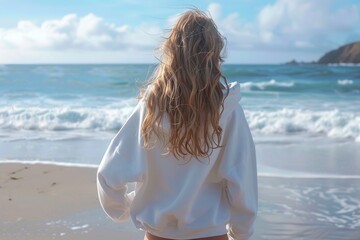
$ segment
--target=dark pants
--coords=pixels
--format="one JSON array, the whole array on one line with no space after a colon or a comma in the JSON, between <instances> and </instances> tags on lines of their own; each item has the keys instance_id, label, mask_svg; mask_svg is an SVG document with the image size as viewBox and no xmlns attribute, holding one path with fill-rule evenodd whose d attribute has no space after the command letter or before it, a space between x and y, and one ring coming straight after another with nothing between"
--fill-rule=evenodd
<instances>
[{"instance_id":1,"label":"dark pants","mask_svg":"<svg viewBox=\"0 0 360 240\"><path fill-rule=\"evenodd\" d=\"M228 238L226 234L224 234L224 235L208 237L203 238L191 239L192 240L228 240ZM149 233L146 233L145 238L144 236L144 240L173 240L175 239L170 239L158 237L153 235Z\"/></svg>"}]
</instances>

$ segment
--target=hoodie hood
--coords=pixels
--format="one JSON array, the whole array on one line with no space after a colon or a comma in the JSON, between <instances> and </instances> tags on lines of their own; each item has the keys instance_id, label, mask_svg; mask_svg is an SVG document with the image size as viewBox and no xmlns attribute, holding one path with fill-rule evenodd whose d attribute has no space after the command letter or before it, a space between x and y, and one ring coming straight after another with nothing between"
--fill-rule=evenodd
<instances>
[{"instance_id":1,"label":"hoodie hood","mask_svg":"<svg viewBox=\"0 0 360 240\"><path fill-rule=\"evenodd\" d=\"M237 82L232 82L228 84L229 90L228 94L227 96L225 95L224 106L224 110L222 114L222 118L224 119L226 117L238 106L239 106L239 101L241 100L240 89L240 84ZM226 94L226 89L225 89L222 91Z\"/></svg>"}]
</instances>

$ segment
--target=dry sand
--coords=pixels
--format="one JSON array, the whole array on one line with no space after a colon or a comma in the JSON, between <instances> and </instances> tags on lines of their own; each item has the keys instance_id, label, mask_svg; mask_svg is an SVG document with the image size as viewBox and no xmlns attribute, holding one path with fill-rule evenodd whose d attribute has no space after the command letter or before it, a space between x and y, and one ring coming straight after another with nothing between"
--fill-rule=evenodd
<instances>
[{"instance_id":1,"label":"dry sand","mask_svg":"<svg viewBox=\"0 0 360 240\"><path fill-rule=\"evenodd\" d=\"M39 220L47 218L60 218L74 212L88 209L98 207L98 203L96 189L96 168L82 168L80 172L78 167L74 167L45 164L2 163L0 169L0 195L1 219L13 223L17 222L20 219L28 221L31 220Z\"/></svg>"},{"instance_id":2,"label":"dry sand","mask_svg":"<svg viewBox=\"0 0 360 240\"><path fill-rule=\"evenodd\" d=\"M6 162L0 164L0 240L29 239L98 239L105 236L109 239L141 239L143 234L132 227L130 223L120 226L112 223L102 211L98 201L96 189L96 167L83 167L49 164L39 163L35 164L29 163L20 163Z\"/></svg>"}]
</instances>

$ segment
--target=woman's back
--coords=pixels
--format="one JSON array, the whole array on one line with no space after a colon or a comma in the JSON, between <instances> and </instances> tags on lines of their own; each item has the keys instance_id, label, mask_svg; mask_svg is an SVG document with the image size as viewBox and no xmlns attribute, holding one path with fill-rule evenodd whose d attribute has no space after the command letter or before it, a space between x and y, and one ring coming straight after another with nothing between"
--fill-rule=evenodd
<instances>
[{"instance_id":1,"label":"woman's back","mask_svg":"<svg viewBox=\"0 0 360 240\"><path fill-rule=\"evenodd\" d=\"M184 38L191 33L181 34L185 27L179 27L169 35L180 36L183 40L174 37L174 43L179 44L180 50L164 51L170 58L160 64L156 73L131 116L111 142L98 169L98 189L100 201L106 213L116 222L122 222L130 217L136 226L155 236L171 239L194 239L222 235L228 233L232 239L247 239L252 233L252 226L257 212L257 186L255 148L243 111L239 104L240 98L240 86L236 83L225 85L220 83L221 74L219 65L221 61L220 53L222 46L214 52L215 48L198 45L194 50L204 57L189 56L190 61L183 59L188 52L189 44ZM183 15L176 26L186 26L192 18L196 20L199 13L197 10ZM203 45L220 44L216 41L210 43L204 42L206 38L198 36L199 41L191 40L190 43ZM137 182L135 192L127 193L128 182ZM203 29L197 28L204 35L208 34ZM185 64L185 69L181 69L179 62ZM196 71L189 66L192 60ZM210 20L202 25L214 23ZM201 14L202 21L205 16Z\"/></svg>"}]
</instances>

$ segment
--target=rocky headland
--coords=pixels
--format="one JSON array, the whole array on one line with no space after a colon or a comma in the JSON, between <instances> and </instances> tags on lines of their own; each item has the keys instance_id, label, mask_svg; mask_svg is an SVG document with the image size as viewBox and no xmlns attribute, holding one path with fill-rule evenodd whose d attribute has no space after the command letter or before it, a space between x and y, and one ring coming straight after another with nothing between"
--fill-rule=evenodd
<instances>
[{"instance_id":1,"label":"rocky headland","mask_svg":"<svg viewBox=\"0 0 360 240\"><path fill-rule=\"evenodd\" d=\"M286 64L291 65L298 65L319 64L359 64L360 62L360 42L355 42L341 46L337 49L328 52L323 55L318 61L306 62L299 62L295 60L286 63Z\"/></svg>"}]
</instances>

